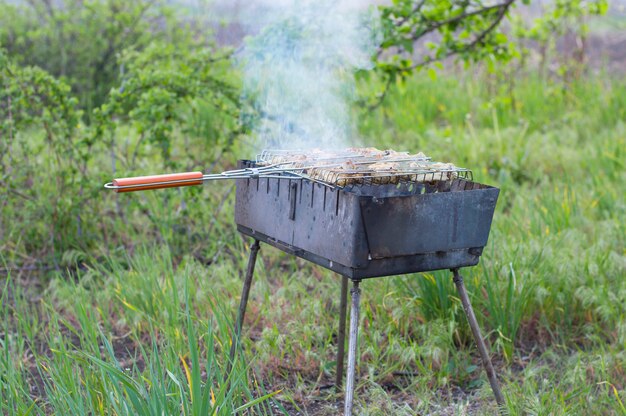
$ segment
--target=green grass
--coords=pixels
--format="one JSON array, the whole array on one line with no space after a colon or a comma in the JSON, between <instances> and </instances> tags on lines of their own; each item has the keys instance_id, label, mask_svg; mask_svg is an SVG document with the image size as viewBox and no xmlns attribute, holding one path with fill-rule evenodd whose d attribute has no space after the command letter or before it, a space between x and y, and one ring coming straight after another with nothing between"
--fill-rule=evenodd
<instances>
[{"instance_id":1,"label":"green grass","mask_svg":"<svg viewBox=\"0 0 626 416\"><path fill-rule=\"evenodd\" d=\"M210 298L211 289L205 287L207 297L201 302L190 295L197 293L198 275L192 266L179 266L174 272L168 250L161 250L156 257L147 251L137 255L130 261L130 271L114 267L112 271L88 270L79 283L56 280L41 300L35 302L8 277L4 294L12 294L12 300L3 299L0 315L3 319L3 355L0 365L2 380L2 414L108 414L131 415L180 414L189 415L267 413L269 408L265 402L279 392L265 392L260 384L248 378L250 362L238 352L232 372L226 373L231 329L229 316L219 298Z\"/></svg>"},{"instance_id":2,"label":"green grass","mask_svg":"<svg viewBox=\"0 0 626 416\"><path fill-rule=\"evenodd\" d=\"M231 183L212 183L200 189L167 190L131 195L102 194L97 217L85 215L99 244L65 251L55 277L44 279L44 290L31 289L26 273L12 272L3 282L0 313L0 409L3 414L180 414L239 414L279 414L299 408L305 414L337 414L342 398L326 387L334 378L340 277L262 245L244 328L244 350L230 376L230 390L224 380L233 317L238 301L249 242L238 236L233 223L233 197ZM466 74L410 80L375 112L356 112L364 144L417 151L473 169L475 180L500 187L501 191L488 245L478 266L461 270L500 375L510 415L626 415L626 267L625 229L626 83L590 76L564 88L529 76L519 78L510 92L485 75ZM449 272L439 272L363 281L362 312L357 388L357 412L364 415L463 414L493 415L495 406ZM9 237L3 244L2 259L12 265L29 254L28 236L20 234L20 222L7 221L14 214L36 224L36 217L19 211L17 203L1 213ZM110 161L105 151L93 165L95 187L109 179ZM53 182L47 178L28 189L35 202L48 200ZM152 172L154 156L147 149L130 174ZM250 151L242 144L213 169L232 166L235 155ZM119 154L136 139L119 140Z\"/></svg>"}]
</instances>

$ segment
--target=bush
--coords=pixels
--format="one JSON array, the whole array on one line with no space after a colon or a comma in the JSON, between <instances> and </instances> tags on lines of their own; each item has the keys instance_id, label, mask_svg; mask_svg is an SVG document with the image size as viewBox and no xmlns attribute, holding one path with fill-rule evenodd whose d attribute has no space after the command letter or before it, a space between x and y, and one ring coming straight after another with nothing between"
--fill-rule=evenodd
<instances>
[{"instance_id":1,"label":"bush","mask_svg":"<svg viewBox=\"0 0 626 416\"><path fill-rule=\"evenodd\" d=\"M126 69L118 87L111 90L100 107L90 113L91 124L84 124L79 102L68 84L38 67L20 65L4 52L0 52L0 174L2 213L0 217L0 238L3 249L3 260L16 267L31 267L38 264L59 269L70 253L93 252L96 247L107 249L117 246L128 231L127 217L120 214L119 201L103 196L101 185L119 172L124 176L132 175L138 167L154 166L158 161L165 168L198 169L233 145L238 134L246 129L240 124L238 88L233 85L227 51L219 51L191 41L178 46L154 40L141 51L132 49L120 53L118 60ZM145 224L148 214L144 204L136 203L126 207L123 211L137 223ZM186 194L192 199L201 197L197 191ZM172 155L171 148L177 149L177 154ZM175 244L185 250L185 244Z\"/></svg>"},{"instance_id":2,"label":"bush","mask_svg":"<svg viewBox=\"0 0 626 416\"><path fill-rule=\"evenodd\" d=\"M9 56L19 65L40 67L56 78L60 78L68 84L88 119L92 109L99 107L106 99L108 92L119 83L126 70L120 65L119 56L125 49L142 50L155 40L166 40L172 44L185 46L190 40L192 34L175 19L172 9L157 2L110 0L91 1L65 0L60 7L44 0L14 3L0 0L0 45L6 49Z\"/></svg>"}]
</instances>

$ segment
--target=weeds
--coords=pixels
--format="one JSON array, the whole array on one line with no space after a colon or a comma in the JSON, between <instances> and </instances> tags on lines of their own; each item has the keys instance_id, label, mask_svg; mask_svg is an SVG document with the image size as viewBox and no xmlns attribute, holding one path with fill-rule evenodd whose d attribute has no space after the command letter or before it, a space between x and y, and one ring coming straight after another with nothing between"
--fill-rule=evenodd
<instances>
[{"instance_id":1,"label":"weeds","mask_svg":"<svg viewBox=\"0 0 626 416\"><path fill-rule=\"evenodd\" d=\"M509 362L512 358L514 345L523 318L527 313L527 309L530 304L534 281L529 282L528 278L518 280L512 263L508 264L508 273L499 272L506 275L506 282L504 291L497 287L498 283L494 273L483 267L484 275L484 287L488 297L484 303L486 307L489 325L493 329L497 335L495 344L497 348L502 350L505 357Z\"/></svg>"},{"instance_id":2,"label":"weeds","mask_svg":"<svg viewBox=\"0 0 626 416\"><path fill-rule=\"evenodd\" d=\"M16 332L2 338L1 370L2 410L4 414L94 414L111 413L125 415L181 414L188 415L262 413L261 404L275 395L277 391L263 392L249 380L250 366L242 362L239 353L231 374L223 373L226 366L224 351L228 351L231 329L231 322L219 303L214 301L211 309L216 312L211 320L198 319L190 301L190 289L187 282L192 280L188 269L168 274L169 254L163 249L161 262L149 265L142 256L136 257L134 265L146 276L143 282L149 282L161 273L168 277L161 292L168 295L160 300L166 308L157 311L152 302L138 302L121 297L118 288L106 288L94 301L89 291L81 290L81 285L68 282L55 288L54 302L65 307L55 308L45 303L33 308L18 287L11 302L3 298L2 309L3 331L6 335L9 328ZM32 316L39 316L45 319L42 332L21 336L21 328L38 328ZM131 328L124 322L109 322L115 315L133 317ZM122 280L135 278L134 273L125 272L117 276ZM65 293L72 293L72 303L64 303ZM43 391L36 392L37 385L43 386ZM102 309L105 305L109 308L105 316ZM33 357L26 362L21 361L29 355ZM5 289L12 284L8 278ZM41 381L33 384L33 378ZM34 394L36 399L28 399Z\"/></svg>"}]
</instances>

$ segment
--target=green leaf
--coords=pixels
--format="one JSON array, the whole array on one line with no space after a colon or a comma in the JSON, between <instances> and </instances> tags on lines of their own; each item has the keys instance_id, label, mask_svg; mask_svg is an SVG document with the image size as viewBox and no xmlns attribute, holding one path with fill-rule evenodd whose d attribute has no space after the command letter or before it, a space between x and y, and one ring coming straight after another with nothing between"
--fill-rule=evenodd
<instances>
[{"instance_id":1,"label":"green leaf","mask_svg":"<svg viewBox=\"0 0 626 416\"><path fill-rule=\"evenodd\" d=\"M437 77L437 73L435 69L431 67L429 69L428 67L427 73L429 77L432 81L436 81Z\"/></svg>"},{"instance_id":2,"label":"green leaf","mask_svg":"<svg viewBox=\"0 0 626 416\"><path fill-rule=\"evenodd\" d=\"M267 400L272 397L281 392L281 390L277 390L277 391L270 393L255 399L235 409L235 414L237 414L242 411L247 409L257 404Z\"/></svg>"}]
</instances>

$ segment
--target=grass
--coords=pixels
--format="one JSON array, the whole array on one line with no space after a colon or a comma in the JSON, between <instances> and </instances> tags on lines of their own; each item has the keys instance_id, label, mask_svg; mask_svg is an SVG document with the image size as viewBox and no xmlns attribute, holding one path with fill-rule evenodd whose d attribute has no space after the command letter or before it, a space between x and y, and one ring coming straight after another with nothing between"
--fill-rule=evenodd
<instances>
[{"instance_id":1,"label":"grass","mask_svg":"<svg viewBox=\"0 0 626 416\"><path fill-rule=\"evenodd\" d=\"M54 281L47 294L34 304L9 276L6 281L4 294L12 294L13 300L3 299L0 315L3 319L3 345L1 402L3 414L123 414L128 415L181 414L187 415L268 413L265 402L278 392L264 392L258 384L248 378L248 362L244 362L238 353L232 372L226 373L226 360L230 344L231 323L218 300L207 298L203 303L207 308L201 312L191 309L201 302L191 302L191 293L195 293L197 276L190 267L179 266L174 273L168 252L164 249L156 259L149 251L139 254L132 259L129 270L90 270L80 282ZM107 286L96 292L92 286L96 280Z\"/></svg>"},{"instance_id":2,"label":"grass","mask_svg":"<svg viewBox=\"0 0 626 416\"><path fill-rule=\"evenodd\" d=\"M238 236L233 223L232 185L216 182L201 189L168 190L132 195L102 195L103 215L96 220L99 246L65 251L58 275L42 281L15 270L3 280L0 313L0 411L4 414L295 414L337 414L342 398L327 387L334 378L340 278L330 272L262 245L244 328L244 349L230 375L225 374L233 316L237 305L249 242ZM501 191L489 241L479 266L462 270L477 316L491 347L506 397L509 415L626 414L626 293L625 204L626 83L590 76L564 88L530 76L518 78L511 91L495 87L489 77L464 75L412 80L391 94L378 112L359 113L359 129L366 144L418 151L474 169L475 180L500 187ZM362 325L356 399L358 415L461 414L493 415L495 406L449 272L434 272L362 282ZM19 237L19 225L7 222L9 210L3 212L3 224L14 227L2 249L4 261L12 262L28 251L28 241ZM98 184L109 179L107 154L94 164ZM36 201L45 201L51 188L45 182L30 189ZM142 172L151 166L149 151L136 167ZM220 167L232 167L233 155L220 162ZM233 154L248 152L242 143ZM34 281L44 289L31 288Z\"/></svg>"}]
</instances>

